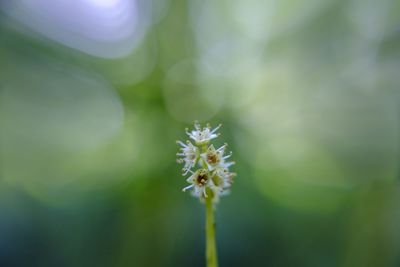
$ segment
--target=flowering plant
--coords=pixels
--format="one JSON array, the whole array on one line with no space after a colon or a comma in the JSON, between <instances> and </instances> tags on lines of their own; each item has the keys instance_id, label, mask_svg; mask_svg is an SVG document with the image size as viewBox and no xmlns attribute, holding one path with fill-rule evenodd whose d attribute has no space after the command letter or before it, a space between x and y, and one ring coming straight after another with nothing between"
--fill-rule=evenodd
<instances>
[{"instance_id":1,"label":"flowering plant","mask_svg":"<svg viewBox=\"0 0 400 267\"><path fill-rule=\"evenodd\" d=\"M194 130L190 131L186 128L186 133L192 141L187 140L186 143L179 141L176 142L181 146L180 150L177 154L178 158L176 162L184 164L182 171L184 176L190 174L186 181L191 184L182 189L184 191L191 190L191 194L195 197L199 198L202 202L206 204L206 258L208 267L218 267L215 239L215 227L213 211L214 205L219 202L221 196L227 195L236 175L235 173L229 171L229 167L235 163L231 161L227 161L232 154L225 155L227 143L217 149L209 142L219 136L217 130L222 126L220 125L212 129L208 123L203 129L198 122L194 122Z\"/></svg>"}]
</instances>

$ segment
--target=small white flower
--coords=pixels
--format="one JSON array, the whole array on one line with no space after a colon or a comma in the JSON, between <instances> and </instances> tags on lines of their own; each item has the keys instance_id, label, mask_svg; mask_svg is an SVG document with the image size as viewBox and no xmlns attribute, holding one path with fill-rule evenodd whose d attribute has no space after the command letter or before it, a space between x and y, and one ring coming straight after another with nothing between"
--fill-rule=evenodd
<instances>
[{"instance_id":1,"label":"small white flower","mask_svg":"<svg viewBox=\"0 0 400 267\"><path fill-rule=\"evenodd\" d=\"M207 126L202 129L201 128L200 124L197 122L194 123L195 130L192 130L190 133L188 129L186 129L186 131L187 135L192 139L194 140L197 145L202 145L207 143L212 139L216 138L219 134L215 132L222 126L221 124L216 127L212 130L211 131L211 127L208 123Z\"/></svg>"},{"instance_id":2,"label":"small white flower","mask_svg":"<svg viewBox=\"0 0 400 267\"><path fill-rule=\"evenodd\" d=\"M190 183L190 185L184 188L183 187L183 191L193 188L192 195L196 197L207 197L206 191L206 187L209 183L210 182L210 178L209 173L207 169L199 169L190 176L186 181Z\"/></svg>"},{"instance_id":3,"label":"small white flower","mask_svg":"<svg viewBox=\"0 0 400 267\"><path fill-rule=\"evenodd\" d=\"M183 147L180 148L181 152L180 152L175 155L183 157L178 159L177 160L178 163L184 163L183 171L185 176L191 169L195 165L198 158L198 148L195 146L189 141L188 140L186 144L180 141L176 141L177 143Z\"/></svg>"},{"instance_id":4,"label":"small white flower","mask_svg":"<svg viewBox=\"0 0 400 267\"><path fill-rule=\"evenodd\" d=\"M221 168L216 170L214 176L212 180L214 185L219 188L220 188L222 192L224 190L230 188L233 182L233 180L236 175L236 173L230 172L229 171L227 168Z\"/></svg>"},{"instance_id":5,"label":"small white flower","mask_svg":"<svg viewBox=\"0 0 400 267\"><path fill-rule=\"evenodd\" d=\"M211 170L212 170L220 168L229 168L232 164L233 166L234 162L226 162L225 160L229 158L232 154L231 152L229 155L224 156L225 150L228 144L224 144L224 145L216 150L213 145L210 145L207 150L207 152L203 153L200 155L201 157L207 165L210 171Z\"/></svg>"}]
</instances>

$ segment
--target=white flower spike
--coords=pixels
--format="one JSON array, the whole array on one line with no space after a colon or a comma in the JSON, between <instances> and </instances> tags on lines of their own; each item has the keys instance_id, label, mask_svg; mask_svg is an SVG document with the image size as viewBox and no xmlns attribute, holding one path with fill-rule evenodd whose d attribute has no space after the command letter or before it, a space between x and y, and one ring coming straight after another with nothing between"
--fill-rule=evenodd
<instances>
[{"instance_id":1,"label":"white flower spike","mask_svg":"<svg viewBox=\"0 0 400 267\"><path fill-rule=\"evenodd\" d=\"M220 135L216 131L222 126L220 125L213 129L212 130L208 123L207 126L202 128L198 122L195 122L194 126L194 130L190 131L186 128L186 132L190 138L194 140L195 144L193 145L189 140L184 143L178 140L177 143L181 146L180 151L177 155L181 158L176 159L178 163L184 163L183 174L185 176L190 172L191 174L187 180L190 185L184 188L183 191L191 190L192 195L202 200L211 197L213 203L217 203L219 201L220 197L228 194L234 178L236 174L229 171L229 167L235 163L226 161L232 154L224 155L228 144L225 144L216 150L214 145L209 142ZM194 171L191 169L196 167L197 164L200 167Z\"/></svg>"}]
</instances>

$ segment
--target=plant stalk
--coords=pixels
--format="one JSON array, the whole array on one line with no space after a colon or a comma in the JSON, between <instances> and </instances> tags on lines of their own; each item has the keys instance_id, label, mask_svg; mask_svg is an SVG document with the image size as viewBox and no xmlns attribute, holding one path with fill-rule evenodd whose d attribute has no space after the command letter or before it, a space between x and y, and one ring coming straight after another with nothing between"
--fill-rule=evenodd
<instances>
[{"instance_id":1,"label":"plant stalk","mask_svg":"<svg viewBox=\"0 0 400 267\"><path fill-rule=\"evenodd\" d=\"M206 206L206 257L207 267L218 267L217 249L216 245L215 230L215 226L214 213L213 209L212 196L211 198L210 196L205 198Z\"/></svg>"}]
</instances>

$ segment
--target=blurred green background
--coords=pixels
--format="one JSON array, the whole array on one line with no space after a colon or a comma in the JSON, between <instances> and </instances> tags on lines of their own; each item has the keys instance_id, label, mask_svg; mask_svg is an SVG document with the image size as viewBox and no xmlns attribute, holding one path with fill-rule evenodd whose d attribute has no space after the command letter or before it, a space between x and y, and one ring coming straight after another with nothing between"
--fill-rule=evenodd
<instances>
[{"instance_id":1,"label":"blurred green background","mask_svg":"<svg viewBox=\"0 0 400 267\"><path fill-rule=\"evenodd\" d=\"M223 123L219 143L229 142L236 165L232 168L238 175L230 196L223 199L217 209L217 236L221 266L316 267L385 267L400 266L400 19L400 1L392 0L279 0L221 0L217 1L175 0L61 0L11 1L1 0L0 5L0 266L204 266L204 207L195 199L180 191L186 184L175 161L176 139L186 139L184 129L197 120L215 125Z\"/></svg>"}]
</instances>

